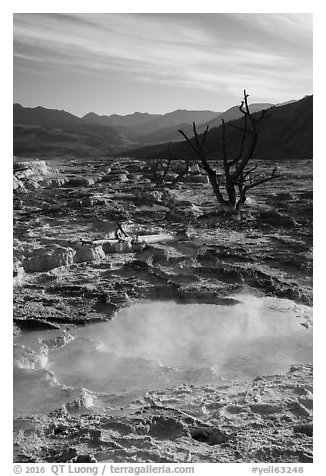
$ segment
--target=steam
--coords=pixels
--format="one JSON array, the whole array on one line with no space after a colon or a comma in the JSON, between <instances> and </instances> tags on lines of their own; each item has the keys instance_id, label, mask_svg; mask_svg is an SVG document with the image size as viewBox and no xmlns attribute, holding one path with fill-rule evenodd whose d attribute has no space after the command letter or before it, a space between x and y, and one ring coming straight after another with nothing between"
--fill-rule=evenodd
<instances>
[{"instance_id":1,"label":"steam","mask_svg":"<svg viewBox=\"0 0 326 476\"><path fill-rule=\"evenodd\" d=\"M216 376L246 380L252 379L259 375L266 375L286 372L292 364L312 362L312 329L303 327L301 323L303 313L311 318L311 308L296 305L291 301L242 295L236 297L242 302L229 306L194 304L183 305L172 302L147 302L134 305L120 312L114 320L69 331L74 335L67 338L62 331L46 331L23 333L17 338L15 348L15 408L18 413L41 409L55 408L77 396L86 395L91 399L81 401L79 405L88 406L92 402L93 392L99 393L98 397L104 401L121 401L124 397L138 396L149 390L171 387L179 383L216 383Z\"/></svg>"},{"instance_id":2,"label":"steam","mask_svg":"<svg viewBox=\"0 0 326 476\"><path fill-rule=\"evenodd\" d=\"M14 353L13 360L14 368L23 369L45 369L47 365L48 361L48 350L45 345L41 346L37 352L28 347L22 346L23 345L14 344Z\"/></svg>"},{"instance_id":3,"label":"steam","mask_svg":"<svg viewBox=\"0 0 326 476\"><path fill-rule=\"evenodd\" d=\"M51 368L62 383L83 386L92 390L102 391L139 388L157 384L162 377L167 378L177 372L198 371L211 368L220 376L244 379L253 378L264 373L268 374L287 370L291 364L311 361L311 332L301 326L293 302L242 295L240 304L225 306L194 304L183 305L172 302L152 302L135 305L122 311L113 321L94 325L75 331L75 339L51 357Z\"/></svg>"}]
</instances>

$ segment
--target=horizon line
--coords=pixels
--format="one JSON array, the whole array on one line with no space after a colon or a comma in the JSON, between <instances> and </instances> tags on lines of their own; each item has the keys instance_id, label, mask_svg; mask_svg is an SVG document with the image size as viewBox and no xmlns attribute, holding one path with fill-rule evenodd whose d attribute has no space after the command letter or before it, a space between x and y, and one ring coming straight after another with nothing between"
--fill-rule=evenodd
<instances>
[{"instance_id":1,"label":"horizon line","mask_svg":"<svg viewBox=\"0 0 326 476\"><path fill-rule=\"evenodd\" d=\"M156 115L163 116L170 113L179 111L198 112L206 111L209 112L213 112L219 114L227 111L232 108L237 106L238 104L234 104L226 109L222 111L216 111L209 109L177 109L163 113L158 113L145 111L143 112L139 111L135 111L131 113L123 114L114 113L110 114L99 114L94 111L90 111L81 116L73 113L65 109L56 108L50 107L46 107L41 105L33 106L25 106L18 102L13 102L13 106L18 105L26 109L32 109L41 108L49 110L53 110L67 113L81 119L89 114L94 114L100 117L110 117L115 115L117 116L124 117L136 114L141 114ZM309 94L306 94L299 98L295 99L287 100L283 102L276 103L266 102L273 106L277 106L291 102L295 102L305 98L306 97L313 96L313 93ZM256 104L260 104L264 102L253 102L252 105ZM239 101L239 107L241 102Z\"/></svg>"}]
</instances>

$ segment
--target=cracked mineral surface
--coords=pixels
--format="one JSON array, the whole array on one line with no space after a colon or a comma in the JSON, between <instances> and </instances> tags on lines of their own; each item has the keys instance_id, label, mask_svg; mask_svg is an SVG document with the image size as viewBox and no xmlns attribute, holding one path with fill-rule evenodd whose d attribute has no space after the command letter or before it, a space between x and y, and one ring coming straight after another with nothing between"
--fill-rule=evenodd
<instances>
[{"instance_id":1,"label":"cracked mineral surface","mask_svg":"<svg viewBox=\"0 0 326 476\"><path fill-rule=\"evenodd\" d=\"M312 361L303 351L284 369L271 369L252 375L220 374L216 364L197 369L193 359L190 368L176 371L172 362L143 362L140 371L148 377L145 386L124 381L132 368L135 376L139 371L131 354L124 363L126 371L119 359L111 391L108 384L102 392L99 379L93 387L87 379L81 384L77 366L74 373L65 372L68 360L60 361L67 351L73 368L89 328L117 322L124 312L145 302L181 305L214 306L219 309L241 309L241 295L252 296L252 301L271 299L276 309L282 308L284 319L296 319L297 330L306 337L311 334L312 316L312 161L302 161L296 169L291 162L281 162L279 178L252 192L240 220L226 217L218 211L210 187L204 180L157 188L152 183L145 163L130 159L103 159L86 160L14 160L14 379L16 394L14 433L14 459L18 462L110 461L115 462L312 462ZM203 354L202 336L197 328L196 352ZM90 361L99 345L94 338L88 350ZM103 384L105 377L103 361L96 361ZM157 385L157 370L164 375L165 385ZM182 330L177 338L183 343L187 332ZM260 163L262 169L269 170L274 164ZM54 366L63 362L61 374ZM212 326L212 339L219 328Z\"/></svg>"}]
</instances>

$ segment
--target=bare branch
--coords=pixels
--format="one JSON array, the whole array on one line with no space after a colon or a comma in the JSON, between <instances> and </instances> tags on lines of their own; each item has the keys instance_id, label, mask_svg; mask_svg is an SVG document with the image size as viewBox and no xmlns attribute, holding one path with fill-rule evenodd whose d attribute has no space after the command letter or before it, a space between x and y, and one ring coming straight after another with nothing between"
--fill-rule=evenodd
<instances>
[{"instance_id":1,"label":"bare branch","mask_svg":"<svg viewBox=\"0 0 326 476\"><path fill-rule=\"evenodd\" d=\"M205 130L203 134L203 137L201 143L201 147L203 147L205 143L208 130L209 130L209 125L207 125Z\"/></svg>"},{"instance_id":2,"label":"bare branch","mask_svg":"<svg viewBox=\"0 0 326 476\"><path fill-rule=\"evenodd\" d=\"M246 111L246 115L247 113L250 117L251 115L249 108L248 101L249 94L246 93L246 90L244 90L244 100Z\"/></svg>"},{"instance_id":3,"label":"bare branch","mask_svg":"<svg viewBox=\"0 0 326 476\"><path fill-rule=\"evenodd\" d=\"M234 163L238 163L242 156L243 152L244 145L248 130L247 129L247 116L245 116L245 126L243 130L243 133L241 139L240 147L238 155L234 162Z\"/></svg>"},{"instance_id":4,"label":"bare branch","mask_svg":"<svg viewBox=\"0 0 326 476\"><path fill-rule=\"evenodd\" d=\"M250 189L274 179L278 177L278 176L276 173L278 169L279 168L275 167L272 172L272 173L269 177L265 177L260 180L255 181L249 185L246 185L245 188L246 190Z\"/></svg>"},{"instance_id":5,"label":"bare branch","mask_svg":"<svg viewBox=\"0 0 326 476\"><path fill-rule=\"evenodd\" d=\"M196 155L198 164L206 173L217 200L225 211L230 212L239 212L246 200L246 194L249 189L256 187L269 181L277 177L277 167L275 167L269 177L258 173L254 173L258 167L258 163L248 168L248 162L252 159L257 143L258 136L257 127L263 120L267 114L266 110L262 110L260 114L252 114L248 102L249 94L244 90L242 99L239 109L243 117L243 121L238 124L230 123L226 124L222 118L222 157L216 161L213 169L211 160L209 160L204 150L204 146L206 141L209 128L207 127L202 135L198 134L195 123L193 123L193 136L191 140L181 129L179 131ZM227 136L227 125L240 132L241 136L235 155L229 159L226 140ZM224 187L228 199L223 198L220 187ZM180 172L182 174L189 169L189 164L186 163L184 171ZM222 169L222 174L216 171L217 167Z\"/></svg>"},{"instance_id":6,"label":"bare branch","mask_svg":"<svg viewBox=\"0 0 326 476\"><path fill-rule=\"evenodd\" d=\"M244 179L251 174L251 173L257 169L258 165L257 163L255 166L247 171L243 171L245 172L243 175L243 179Z\"/></svg>"},{"instance_id":7,"label":"bare branch","mask_svg":"<svg viewBox=\"0 0 326 476\"><path fill-rule=\"evenodd\" d=\"M200 151L202 151L202 146L199 140L198 133L197 135L196 125L194 121L193 123L193 130L196 143L197 149Z\"/></svg>"},{"instance_id":8,"label":"bare branch","mask_svg":"<svg viewBox=\"0 0 326 476\"><path fill-rule=\"evenodd\" d=\"M206 158L203 148L200 143L199 141L197 132L195 122L193 122L193 129L195 137L196 145L197 146L194 145L188 137L182 130L178 130L179 134L180 132L186 140L187 142L194 151L199 158L202 164L205 171L209 174L213 175L214 171L210 166Z\"/></svg>"},{"instance_id":9,"label":"bare branch","mask_svg":"<svg viewBox=\"0 0 326 476\"><path fill-rule=\"evenodd\" d=\"M201 161L202 165L208 176L209 181L212 187L214 193L219 203L223 206L227 206L228 202L224 199L221 193L217 179L215 170L213 170L209 164L206 156L202 146L199 140L196 128L195 122L193 122L193 128L196 144L196 146L191 142L187 136L182 130L178 130L179 133L181 133L191 147L195 152ZM206 140L205 133L204 135Z\"/></svg>"},{"instance_id":10,"label":"bare branch","mask_svg":"<svg viewBox=\"0 0 326 476\"><path fill-rule=\"evenodd\" d=\"M188 137L182 130L178 130L178 131L182 136L183 134L183 136L187 142L197 155L199 155L199 152Z\"/></svg>"},{"instance_id":11,"label":"bare branch","mask_svg":"<svg viewBox=\"0 0 326 476\"><path fill-rule=\"evenodd\" d=\"M267 110L263 110L261 111L261 115L260 117L256 119L256 124L258 124L269 115Z\"/></svg>"},{"instance_id":12,"label":"bare branch","mask_svg":"<svg viewBox=\"0 0 326 476\"><path fill-rule=\"evenodd\" d=\"M256 129L256 123L254 118L250 112L248 102L248 98L249 96L244 89L244 99L241 104L241 110L249 120L251 126L248 130L248 134L250 134L251 138L251 142L247 151L246 155L240 160L238 165L236 169L231 176L233 181L235 181L242 175L243 171L250 159L251 159L256 146L258 137ZM246 107L243 110L243 104Z\"/></svg>"}]
</instances>

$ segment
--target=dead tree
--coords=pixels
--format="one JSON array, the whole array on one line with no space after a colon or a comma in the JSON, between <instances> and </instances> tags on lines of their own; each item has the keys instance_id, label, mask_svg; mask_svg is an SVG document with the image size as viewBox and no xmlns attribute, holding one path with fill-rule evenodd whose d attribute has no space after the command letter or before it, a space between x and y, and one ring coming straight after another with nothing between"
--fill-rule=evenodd
<instances>
[{"instance_id":1,"label":"dead tree","mask_svg":"<svg viewBox=\"0 0 326 476\"><path fill-rule=\"evenodd\" d=\"M259 164L249 167L248 165L253 156L257 144L258 134L257 127L266 116L266 110L262 111L259 116L251 114L247 100L249 96L244 89L244 97L239 108L244 118L243 123L243 127L232 123L225 124L224 120L222 120L222 158L216 161L217 165L222 169L222 174L218 174L211 164L204 150L204 146L209 128L209 125L201 136L198 135L195 123L193 123L194 138L191 141L182 130L178 130L195 153L198 159L199 166L204 170L207 175L215 196L224 211L233 214L240 214L242 208L246 200L248 190L267 182L277 177L277 167L274 168L271 175L267 176L256 172ZM226 130L227 126L237 129L240 134L240 142L239 149L233 157L230 157L226 149ZM226 195L224 196L221 191L221 187L225 188Z\"/></svg>"},{"instance_id":2,"label":"dead tree","mask_svg":"<svg viewBox=\"0 0 326 476\"><path fill-rule=\"evenodd\" d=\"M167 183L170 178L169 183L173 186L189 173L193 161L188 159L184 161L182 167L175 176L171 179L173 161L169 143L167 157L153 161L150 163L151 177L152 181L159 187L163 187Z\"/></svg>"}]
</instances>

